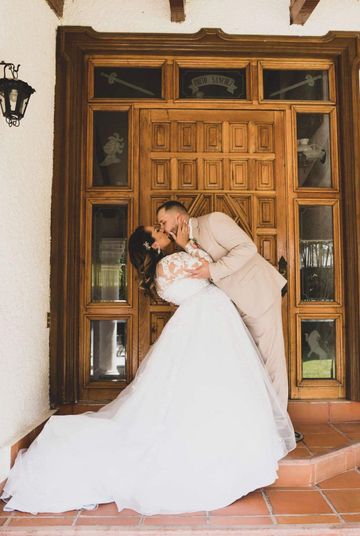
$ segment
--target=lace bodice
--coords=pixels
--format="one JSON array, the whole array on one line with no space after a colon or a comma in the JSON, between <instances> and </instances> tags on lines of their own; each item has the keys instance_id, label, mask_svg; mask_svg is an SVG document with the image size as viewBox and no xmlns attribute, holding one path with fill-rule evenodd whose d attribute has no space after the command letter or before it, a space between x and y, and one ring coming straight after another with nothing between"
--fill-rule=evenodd
<instances>
[{"instance_id":1,"label":"lace bodice","mask_svg":"<svg viewBox=\"0 0 360 536\"><path fill-rule=\"evenodd\" d=\"M156 287L158 295L163 299L171 303L179 305L191 296L203 288L207 287L210 283L208 279L194 279L190 277L187 270L201 265L200 258L212 263L212 258L204 251L197 247L191 243L187 243L186 250L169 255L163 258L157 265L156 278Z\"/></svg>"}]
</instances>

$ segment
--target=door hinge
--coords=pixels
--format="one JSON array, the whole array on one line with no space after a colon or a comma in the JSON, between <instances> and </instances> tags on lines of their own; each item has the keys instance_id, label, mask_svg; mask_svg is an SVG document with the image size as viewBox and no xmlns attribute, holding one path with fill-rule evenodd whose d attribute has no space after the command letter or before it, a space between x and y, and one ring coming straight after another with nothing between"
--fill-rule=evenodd
<instances>
[{"instance_id":1,"label":"door hinge","mask_svg":"<svg viewBox=\"0 0 360 536\"><path fill-rule=\"evenodd\" d=\"M47 312L47 323L46 327L49 328L50 328L51 324L51 313L49 312Z\"/></svg>"}]
</instances>

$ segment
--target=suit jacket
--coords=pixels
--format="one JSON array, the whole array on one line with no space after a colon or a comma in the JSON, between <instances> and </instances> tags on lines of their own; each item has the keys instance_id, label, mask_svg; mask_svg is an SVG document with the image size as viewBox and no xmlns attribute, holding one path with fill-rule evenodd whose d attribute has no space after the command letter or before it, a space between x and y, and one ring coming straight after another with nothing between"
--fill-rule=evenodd
<instances>
[{"instance_id":1,"label":"suit jacket","mask_svg":"<svg viewBox=\"0 0 360 536\"><path fill-rule=\"evenodd\" d=\"M198 243L201 248L208 252L214 262L209 265L211 280L227 294L241 312L253 317L259 316L268 309L279 296L282 288L286 283L286 279L266 260L258 253L256 245L242 229L226 214L219 212L214 212L191 220L193 237Z\"/></svg>"}]
</instances>

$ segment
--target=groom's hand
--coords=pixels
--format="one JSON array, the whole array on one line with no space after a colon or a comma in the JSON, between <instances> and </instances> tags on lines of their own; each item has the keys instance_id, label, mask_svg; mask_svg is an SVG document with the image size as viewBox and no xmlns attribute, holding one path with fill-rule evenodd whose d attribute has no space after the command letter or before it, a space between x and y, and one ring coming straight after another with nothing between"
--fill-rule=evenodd
<instances>
[{"instance_id":1,"label":"groom's hand","mask_svg":"<svg viewBox=\"0 0 360 536\"><path fill-rule=\"evenodd\" d=\"M210 279L209 262L203 259L200 259L201 265L201 266L187 270L187 272L189 272L191 278L208 279Z\"/></svg>"},{"instance_id":2,"label":"groom's hand","mask_svg":"<svg viewBox=\"0 0 360 536\"><path fill-rule=\"evenodd\" d=\"M176 243L178 245L183 249L185 249L185 247L189 241L189 226L187 222L182 219L179 219L176 234L172 232L168 233L173 239Z\"/></svg>"}]
</instances>

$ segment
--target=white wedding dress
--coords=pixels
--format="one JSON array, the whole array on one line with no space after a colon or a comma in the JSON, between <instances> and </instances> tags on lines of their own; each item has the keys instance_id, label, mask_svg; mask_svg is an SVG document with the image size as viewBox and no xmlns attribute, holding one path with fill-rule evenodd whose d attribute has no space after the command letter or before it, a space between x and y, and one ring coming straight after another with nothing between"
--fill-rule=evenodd
<instances>
[{"instance_id":1,"label":"white wedding dress","mask_svg":"<svg viewBox=\"0 0 360 536\"><path fill-rule=\"evenodd\" d=\"M293 427L287 413L282 410L255 345L235 306L223 292L207 280L191 279L185 269L198 264L198 256L208 258L202 250L191 247L182 252L164 257L158 265L157 287L159 295L167 301L180 305L142 362L132 383L113 401L98 411L78 415L52 416L30 447L20 451L11 470L1 498L6 501L5 511L18 510L28 512L61 512L72 509L95 508L97 504L115 501L118 509L130 508L144 515L183 513L221 508L254 490L273 483L277 479L278 461L296 447Z\"/></svg>"}]
</instances>

